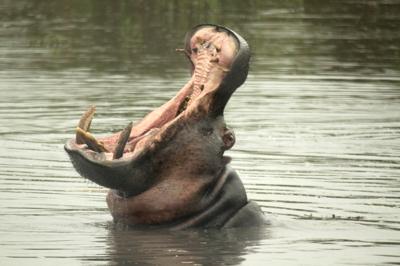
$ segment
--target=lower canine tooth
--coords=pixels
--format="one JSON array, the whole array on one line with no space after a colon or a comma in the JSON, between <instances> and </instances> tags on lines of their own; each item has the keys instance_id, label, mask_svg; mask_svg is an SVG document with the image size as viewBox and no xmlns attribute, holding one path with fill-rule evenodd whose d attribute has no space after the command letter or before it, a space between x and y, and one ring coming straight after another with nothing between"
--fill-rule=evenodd
<instances>
[{"instance_id":1,"label":"lower canine tooth","mask_svg":"<svg viewBox=\"0 0 400 266\"><path fill-rule=\"evenodd\" d=\"M122 157L123 155L126 144L128 141L130 134L132 130L133 122L129 123L127 127L121 132L118 140L117 145L114 151L113 158L114 159L118 159Z\"/></svg>"},{"instance_id":2,"label":"lower canine tooth","mask_svg":"<svg viewBox=\"0 0 400 266\"><path fill-rule=\"evenodd\" d=\"M96 110L96 108L93 104L92 106L90 106L88 110L82 115L78 124L78 128L83 129L81 130L85 132L89 131L92 120ZM76 137L76 143L79 144L84 144L85 142L77 132Z\"/></svg>"}]
</instances>

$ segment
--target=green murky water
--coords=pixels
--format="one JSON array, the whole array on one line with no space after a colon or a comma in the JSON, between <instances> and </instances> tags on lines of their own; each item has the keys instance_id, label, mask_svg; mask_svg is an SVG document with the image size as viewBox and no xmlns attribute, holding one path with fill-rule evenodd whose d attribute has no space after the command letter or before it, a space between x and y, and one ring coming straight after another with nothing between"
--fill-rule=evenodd
<instances>
[{"instance_id":1,"label":"green murky water","mask_svg":"<svg viewBox=\"0 0 400 266\"><path fill-rule=\"evenodd\" d=\"M394 0L378 1L318 1L314 0L246 1L20 1L2 0L0 7L0 265L117 265L121 264L156 265L365 265L400 264L400 2ZM187 61L173 50L182 46L183 34L194 25L201 22L219 23L232 28L248 40L254 54L247 83L235 93L226 111L226 120L236 132L237 143L229 153L247 189L249 198L256 200L274 223L269 228L225 231L139 232L114 228L105 203L106 190L83 180L73 169L63 149L63 143L72 136L78 118L88 105L96 104L99 109L92 128L99 135L120 129L130 121L136 121L171 97L188 79Z\"/></svg>"}]
</instances>

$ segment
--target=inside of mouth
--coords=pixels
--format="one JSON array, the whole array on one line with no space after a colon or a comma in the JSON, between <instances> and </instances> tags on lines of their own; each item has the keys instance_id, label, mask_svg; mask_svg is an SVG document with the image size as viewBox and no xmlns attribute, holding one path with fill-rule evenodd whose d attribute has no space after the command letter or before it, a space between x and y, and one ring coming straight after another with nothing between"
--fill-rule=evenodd
<instances>
[{"instance_id":1,"label":"inside of mouth","mask_svg":"<svg viewBox=\"0 0 400 266\"><path fill-rule=\"evenodd\" d=\"M187 42L185 49L180 49L188 58L192 64L192 77L175 96L163 105L148 114L140 121L133 126L131 124L128 133L124 130L110 136L97 139L88 139L93 137L82 128L78 129L76 142L80 148L88 152L101 152L105 154L107 159L114 159L125 158L133 156L148 145L156 134L173 123L181 116L183 116L195 110L196 105L203 96L209 94L218 89L221 82L229 70L238 50L238 44L236 38L228 31L216 26L204 26L197 29ZM89 120L89 122L81 121L78 128L83 124L87 124L87 131L89 130L92 115L84 119ZM130 134L125 136L125 141L119 156L115 156L118 149L121 149L120 141L124 138L123 134Z\"/></svg>"}]
</instances>

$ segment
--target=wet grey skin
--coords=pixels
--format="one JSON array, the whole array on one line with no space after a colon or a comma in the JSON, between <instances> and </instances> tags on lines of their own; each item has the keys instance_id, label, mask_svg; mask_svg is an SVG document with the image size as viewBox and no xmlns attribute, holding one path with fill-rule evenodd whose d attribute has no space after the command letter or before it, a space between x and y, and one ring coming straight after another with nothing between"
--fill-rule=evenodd
<instances>
[{"instance_id":1,"label":"wet grey skin","mask_svg":"<svg viewBox=\"0 0 400 266\"><path fill-rule=\"evenodd\" d=\"M76 137L65 144L65 149L69 156L73 165L80 175L100 185L111 189L107 198L107 203L115 221L134 226L165 227L176 229L182 229L196 227L218 227L257 226L267 224L263 214L256 203L248 200L242 183L236 172L229 165L230 159L223 154L235 144L235 136L232 130L227 127L223 117L225 107L234 91L246 80L249 68L250 52L248 44L240 35L225 27L209 24L203 24L195 27L186 34L183 52L188 58L191 65L192 81L183 92L172 99L172 107L160 115L166 117L165 121L157 122L160 118L149 114L149 119L156 127L140 131L142 127L129 123L125 129L113 136L96 139L89 131L95 110L93 106L82 116L77 128ZM228 55L232 50L233 56Z\"/></svg>"}]
</instances>

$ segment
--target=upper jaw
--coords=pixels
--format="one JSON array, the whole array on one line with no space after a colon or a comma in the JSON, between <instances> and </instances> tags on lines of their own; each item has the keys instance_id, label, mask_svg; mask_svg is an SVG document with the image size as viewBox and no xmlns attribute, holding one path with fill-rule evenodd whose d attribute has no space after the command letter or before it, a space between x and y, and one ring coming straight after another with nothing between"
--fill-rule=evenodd
<instances>
[{"instance_id":1,"label":"upper jaw","mask_svg":"<svg viewBox=\"0 0 400 266\"><path fill-rule=\"evenodd\" d=\"M195 74L197 59L196 55L193 51L193 48L198 48L200 43L206 40L205 44L212 43L211 47L221 48L218 57L218 64L214 66L220 71L213 71L210 76L209 83L218 79L217 86L212 86L209 90L210 94L207 112L208 116L215 117L223 115L225 107L231 96L235 91L239 87L243 84L247 77L249 66L250 56L251 56L248 44L239 34L228 28L213 24L201 24L196 26L186 34L185 41L185 52L192 64L191 75ZM223 74L218 76L221 70ZM207 90L202 93L207 94Z\"/></svg>"},{"instance_id":2,"label":"upper jaw","mask_svg":"<svg viewBox=\"0 0 400 266\"><path fill-rule=\"evenodd\" d=\"M159 147L175 136L180 124L188 120L198 120L204 118L216 118L223 115L224 108L233 92L243 83L247 76L250 53L246 41L236 33L224 27L208 24L195 26L186 36L184 52L192 64L192 77L184 87L169 101L146 116L134 126L130 125L125 130L110 136L92 140L96 143L90 144L92 136L88 133L94 112L94 108L82 116L76 139L68 142L65 147L73 162L76 169L84 176L101 185L112 188L119 188L125 182L123 176L118 184L110 181L111 176L100 174L102 177L99 181L98 177L103 168L113 168L118 169L119 175L125 176L127 172L131 174L140 175L146 171L135 171L130 168L141 165L132 162L140 162L150 154L156 152ZM92 167L92 170L78 169L83 167ZM122 156L115 156L118 149ZM116 175L111 171L109 175Z\"/></svg>"}]
</instances>

